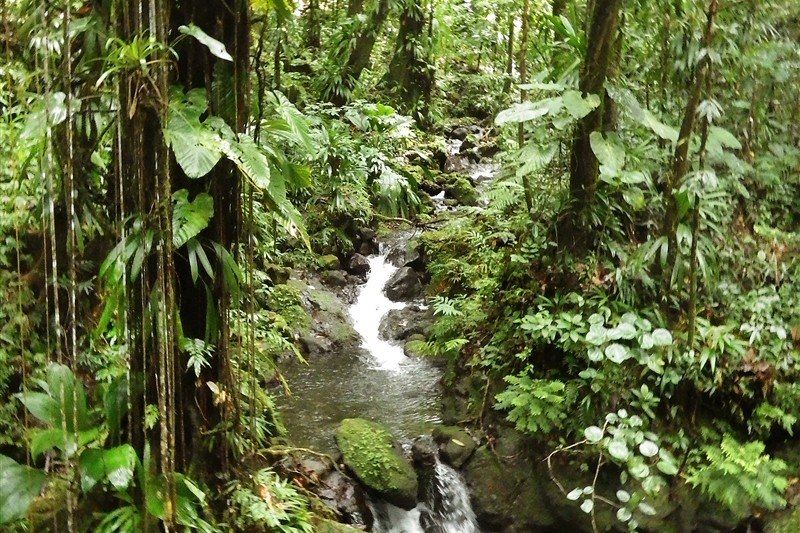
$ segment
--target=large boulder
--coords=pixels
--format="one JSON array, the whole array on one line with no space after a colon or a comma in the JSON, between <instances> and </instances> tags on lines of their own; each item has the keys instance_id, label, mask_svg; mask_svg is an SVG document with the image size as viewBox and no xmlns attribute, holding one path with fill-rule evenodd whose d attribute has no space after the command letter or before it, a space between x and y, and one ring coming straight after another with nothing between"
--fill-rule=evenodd
<instances>
[{"instance_id":1,"label":"large boulder","mask_svg":"<svg viewBox=\"0 0 800 533\"><path fill-rule=\"evenodd\" d=\"M363 419L344 419L335 433L335 440L342 454L343 462L369 492L396 506L409 510L415 508L417 501L418 483L417 474L409 462L405 460L398 450L392 435L385 426Z\"/></svg>"},{"instance_id":2,"label":"large boulder","mask_svg":"<svg viewBox=\"0 0 800 533\"><path fill-rule=\"evenodd\" d=\"M436 426L432 433L433 438L437 445L441 456L447 463L456 468L460 468L471 456L474 452L477 446L473 438L462 428L455 426Z\"/></svg>"},{"instance_id":3,"label":"large boulder","mask_svg":"<svg viewBox=\"0 0 800 533\"><path fill-rule=\"evenodd\" d=\"M433 312L429 309L424 309L415 305L410 305L401 309L396 309L390 310L382 320L378 330L382 338L389 340L404 340L415 334L427 335L433 323Z\"/></svg>"},{"instance_id":4,"label":"large boulder","mask_svg":"<svg viewBox=\"0 0 800 533\"><path fill-rule=\"evenodd\" d=\"M384 291L387 297L394 301L400 301L412 299L420 294L423 288L418 275L411 267L404 266L398 269L387 282Z\"/></svg>"},{"instance_id":5,"label":"large boulder","mask_svg":"<svg viewBox=\"0 0 800 533\"><path fill-rule=\"evenodd\" d=\"M475 451L472 457L466 464L464 478L470 490L470 499L480 526L491 531L535 531L546 528L552 528L556 522L541 494L544 483L550 483L549 479L544 479L536 472L533 464L520 465L514 462L504 462L485 445Z\"/></svg>"},{"instance_id":6,"label":"large boulder","mask_svg":"<svg viewBox=\"0 0 800 533\"><path fill-rule=\"evenodd\" d=\"M352 255L348 263L348 270L350 273L360 277L364 280L370 271L370 267L369 260L364 255L357 253Z\"/></svg>"}]
</instances>

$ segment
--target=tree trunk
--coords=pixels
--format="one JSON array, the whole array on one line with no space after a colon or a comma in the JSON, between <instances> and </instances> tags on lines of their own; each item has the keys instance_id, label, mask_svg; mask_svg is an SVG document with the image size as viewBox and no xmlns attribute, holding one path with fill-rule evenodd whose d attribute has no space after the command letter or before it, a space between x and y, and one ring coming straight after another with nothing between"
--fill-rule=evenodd
<instances>
[{"instance_id":1,"label":"tree trunk","mask_svg":"<svg viewBox=\"0 0 800 533\"><path fill-rule=\"evenodd\" d=\"M667 292L671 283L671 279L677 258L677 232L679 221L679 210L676 197L689 166L689 147L696 119L696 110L700 102L702 90L709 66L709 56L705 55L696 66L692 87L684 110L684 114L675 151L672 169L667 178L665 194L666 198L666 209L663 233L667 238L668 248L664 276L664 287ZM706 24L701 43L701 49L708 49L713 39L714 26L718 5L718 0L711 0L707 13Z\"/></svg>"},{"instance_id":2,"label":"tree trunk","mask_svg":"<svg viewBox=\"0 0 800 533\"><path fill-rule=\"evenodd\" d=\"M377 4L374 14L366 24L359 35L346 63L342 68L341 75L341 87L331 88L329 96L330 101L336 105L342 105L348 101L350 94L361 74L368 64L378 35L390 11L390 0L377 0Z\"/></svg>"},{"instance_id":3,"label":"tree trunk","mask_svg":"<svg viewBox=\"0 0 800 533\"><path fill-rule=\"evenodd\" d=\"M392 58L390 62L386 80L390 88L395 90L401 100L401 109L405 112L410 112L415 119L422 124L427 118L427 111L424 104L430 93L432 84L430 71L424 57L418 55L425 28L425 15L420 0L404 0L400 17L398 34Z\"/></svg>"},{"instance_id":4,"label":"tree trunk","mask_svg":"<svg viewBox=\"0 0 800 533\"><path fill-rule=\"evenodd\" d=\"M520 84L523 85L527 83L527 63L530 15L530 0L524 0L522 16L522 21L520 45L518 62L519 68ZM528 175L524 173L522 180L525 202L528 213L532 213L533 207L530 184ZM525 140L525 134L524 123L520 122L518 126L517 138L519 149L523 147ZM527 92L523 87L520 91L520 101L523 102L527 99Z\"/></svg>"},{"instance_id":5,"label":"tree trunk","mask_svg":"<svg viewBox=\"0 0 800 533\"><path fill-rule=\"evenodd\" d=\"M189 263L172 248L172 192L186 188L192 196L206 190L214 197L214 216L202 236L233 253L239 234L240 180L232 164L222 161L204 178L188 179L180 170L164 142L162 127L166 114L168 88L176 83L185 89L206 88L212 114L222 118L235 131L243 131L248 116L249 20L247 0L183 0L178 7L166 0L157 0L152 11L149 1L127 0L122 6L117 34L126 41L149 31L158 41L169 44L168 36L179 35L178 26L193 23L225 45L234 62L226 62L211 55L207 48L186 38L175 46L178 57L173 68L168 60L153 65L155 83L145 83L134 75L124 75L119 85L120 109L120 134L115 153L125 194L120 200L128 214L139 214L146 228L156 232L150 258L142 264L142 272L129 291L131 372L143 380L143 395L132 399L130 418L135 446L141 451L146 443L151 443L159 459L159 470L166 473L185 468L191 460L198 464L227 466L227 450L217 447L213 462L204 459L208 453L200 438L230 414L228 405L215 406L207 382L213 382L231 390L228 314L230 296L219 275L208 300L204 286L193 283ZM207 317L220 325L211 367L196 380L186 373L186 362L176 346L180 336L203 339L206 335ZM159 406L159 426L154 435L143 424L145 408L152 403ZM206 310L207 300L217 305ZM224 446L225 438L217 440Z\"/></svg>"},{"instance_id":6,"label":"tree trunk","mask_svg":"<svg viewBox=\"0 0 800 533\"><path fill-rule=\"evenodd\" d=\"M503 93L507 95L510 90L512 80L513 68L515 21L515 16L513 12L509 14L507 40L506 63L505 71L506 75L503 88Z\"/></svg>"},{"instance_id":7,"label":"tree trunk","mask_svg":"<svg viewBox=\"0 0 800 533\"><path fill-rule=\"evenodd\" d=\"M578 122L573 139L570 166L570 179L571 205L567 214L567 232L575 235L560 235L560 237L579 246L588 244L589 230L585 215L594 201L599 171L599 166L590 144L590 134L603 129L604 106L601 104ZM587 40L587 53L581 70L580 81L580 91L585 94L595 94L603 101L605 97L604 85L609 71L617 30L621 0L597 0L594 4L594 9Z\"/></svg>"}]
</instances>

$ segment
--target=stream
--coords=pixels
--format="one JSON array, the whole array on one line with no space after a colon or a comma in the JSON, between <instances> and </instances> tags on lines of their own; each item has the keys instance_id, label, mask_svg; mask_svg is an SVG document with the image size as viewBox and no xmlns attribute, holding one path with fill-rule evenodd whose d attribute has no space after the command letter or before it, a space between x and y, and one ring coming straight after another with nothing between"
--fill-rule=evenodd
<instances>
[{"instance_id":1,"label":"stream","mask_svg":"<svg viewBox=\"0 0 800 533\"><path fill-rule=\"evenodd\" d=\"M280 407L290 440L296 445L335 453L333 434L342 419L359 417L382 423L390 429L407 452L416 436L430 433L433 426L441 422L441 370L424 359L405 356L401 342L384 340L379 333L381 322L391 310L404 308L412 302L393 302L384 293L385 284L399 268L387 259L392 247L382 244L380 253L368 257L370 270L365 283L359 286L357 297L347 310L352 324L361 339L360 349L341 350L316 358L307 365L292 363L281 369L292 391L292 396L280 398ZM459 472L437 460L431 471L425 473L429 481L416 508L408 511L374 499L368 503L375 520L372 530L378 533L480 533L470 501L467 487ZM464 170L477 185L491 180L496 170L492 163L472 163L463 158ZM411 235L397 233L391 246L404 247ZM434 198L438 211L445 210L443 193ZM460 142L448 145L450 155L458 157ZM424 301L413 302L424 308Z\"/></svg>"}]
</instances>

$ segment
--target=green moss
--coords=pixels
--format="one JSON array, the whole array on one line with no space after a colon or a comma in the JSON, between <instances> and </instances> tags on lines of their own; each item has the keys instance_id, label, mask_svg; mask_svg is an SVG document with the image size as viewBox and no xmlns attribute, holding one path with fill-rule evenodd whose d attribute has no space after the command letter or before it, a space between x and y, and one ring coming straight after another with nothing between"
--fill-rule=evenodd
<instances>
[{"instance_id":1,"label":"green moss","mask_svg":"<svg viewBox=\"0 0 800 533\"><path fill-rule=\"evenodd\" d=\"M345 524L340 523L329 519L319 518L313 519L314 533L357 533L363 530L361 530Z\"/></svg>"},{"instance_id":2,"label":"green moss","mask_svg":"<svg viewBox=\"0 0 800 533\"><path fill-rule=\"evenodd\" d=\"M318 262L321 268L328 270L333 269L339 269L341 265L339 259L336 255L331 254L327 254L319 257Z\"/></svg>"},{"instance_id":3,"label":"green moss","mask_svg":"<svg viewBox=\"0 0 800 533\"><path fill-rule=\"evenodd\" d=\"M385 426L362 419L344 419L335 433L337 445L342 453L345 465L353 472L363 485L389 502L404 508L411 509L416 503L418 482L416 473L409 463L399 454L394 445L394 438Z\"/></svg>"},{"instance_id":4,"label":"green moss","mask_svg":"<svg viewBox=\"0 0 800 533\"><path fill-rule=\"evenodd\" d=\"M477 205L478 201L478 196L477 192L470 182L466 177L454 173L448 180L446 184L446 192L460 204L465 205Z\"/></svg>"},{"instance_id":5,"label":"green moss","mask_svg":"<svg viewBox=\"0 0 800 533\"><path fill-rule=\"evenodd\" d=\"M800 531L800 508L795 508L776 514L765 517L764 522L765 524L764 529L765 533L795 533Z\"/></svg>"},{"instance_id":6,"label":"green moss","mask_svg":"<svg viewBox=\"0 0 800 533\"><path fill-rule=\"evenodd\" d=\"M290 280L285 284L277 285L273 288L269 298L269 309L282 316L289 325L296 331L301 332L305 332L309 330L311 325L311 318L301 304L301 294L306 285L296 280ZM298 282L302 287L298 286Z\"/></svg>"}]
</instances>

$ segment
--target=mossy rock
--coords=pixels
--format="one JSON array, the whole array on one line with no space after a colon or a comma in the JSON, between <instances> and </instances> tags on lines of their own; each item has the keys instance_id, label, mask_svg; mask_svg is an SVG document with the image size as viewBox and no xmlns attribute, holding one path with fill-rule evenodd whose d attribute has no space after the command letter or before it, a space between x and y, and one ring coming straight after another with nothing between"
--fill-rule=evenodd
<instances>
[{"instance_id":1,"label":"mossy rock","mask_svg":"<svg viewBox=\"0 0 800 533\"><path fill-rule=\"evenodd\" d=\"M444 185L446 191L446 195L454 199L461 205L474 206L478 204L478 194L474 186L470 183L469 179L459 174L451 174Z\"/></svg>"},{"instance_id":2,"label":"mossy rock","mask_svg":"<svg viewBox=\"0 0 800 533\"><path fill-rule=\"evenodd\" d=\"M472 437L462 428L455 426L438 426L433 430L432 435L435 441L439 446L440 452L444 460L456 468L460 468L472 454L476 450L476 445Z\"/></svg>"},{"instance_id":3,"label":"mossy rock","mask_svg":"<svg viewBox=\"0 0 800 533\"><path fill-rule=\"evenodd\" d=\"M365 487L368 491L397 506L409 510L415 507L417 501L418 481L416 473L410 464L398 452L392 435L385 426L363 419L344 419L335 433L336 442L342 454L344 463Z\"/></svg>"},{"instance_id":4,"label":"mossy rock","mask_svg":"<svg viewBox=\"0 0 800 533\"><path fill-rule=\"evenodd\" d=\"M779 513L776 513L765 516L763 520L764 526L763 531L766 533L795 533L800 532L800 507L796 507Z\"/></svg>"},{"instance_id":5,"label":"mossy rock","mask_svg":"<svg viewBox=\"0 0 800 533\"><path fill-rule=\"evenodd\" d=\"M336 255L331 254L327 254L321 256L317 258L318 263L322 269L327 270L333 270L341 268L341 265L339 259Z\"/></svg>"},{"instance_id":6,"label":"mossy rock","mask_svg":"<svg viewBox=\"0 0 800 533\"><path fill-rule=\"evenodd\" d=\"M329 519L315 517L312 521L315 533L362 533L362 530L356 528L346 524L339 523Z\"/></svg>"}]
</instances>

